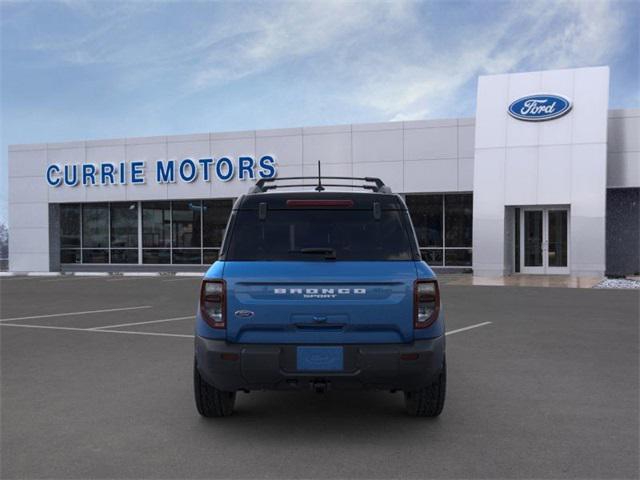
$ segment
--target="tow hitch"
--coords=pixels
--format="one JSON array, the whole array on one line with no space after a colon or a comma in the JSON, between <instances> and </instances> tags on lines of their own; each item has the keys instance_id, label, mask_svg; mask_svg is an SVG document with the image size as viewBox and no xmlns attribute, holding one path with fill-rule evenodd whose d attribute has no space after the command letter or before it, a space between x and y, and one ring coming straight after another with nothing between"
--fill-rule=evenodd
<instances>
[{"instance_id":1,"label":"tow hitch","mask_svg":"<svg viewBox=\"0 0 640 480\"><path fill-rule=\"evenodd\" d=\"M324 380L319 379L317 380L313 380L310 384L311 389L316 393L320 394L324 393L329 390L330 386L328 382Z\"/></svg>"}]
</instances>

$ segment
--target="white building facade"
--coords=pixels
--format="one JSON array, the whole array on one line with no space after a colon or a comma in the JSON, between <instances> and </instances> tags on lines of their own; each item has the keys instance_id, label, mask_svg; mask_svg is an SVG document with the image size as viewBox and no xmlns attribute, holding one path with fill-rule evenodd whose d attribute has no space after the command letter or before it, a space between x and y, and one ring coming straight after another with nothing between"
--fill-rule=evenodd
<instances>
[{"instance_id":1,"label":"white building facade","mask_svg":"<svg viewBox=\"0 0 640 480\"><path fill-rule=\"evenodd\" d=\"M609 110L609 68L597 67L479 77L476 118L433 120L298 128L9 146L9 173L10 271L145 270L203 269L215 260L233 199L247 192L258 177L316 176L318 160L326 176L380 177L393 191L403 194L412 216L424 257L435 268L471 271L478 275L498 276L519 273L594 275L639 273L640 110Z\"/></svg>"}]
</instances>

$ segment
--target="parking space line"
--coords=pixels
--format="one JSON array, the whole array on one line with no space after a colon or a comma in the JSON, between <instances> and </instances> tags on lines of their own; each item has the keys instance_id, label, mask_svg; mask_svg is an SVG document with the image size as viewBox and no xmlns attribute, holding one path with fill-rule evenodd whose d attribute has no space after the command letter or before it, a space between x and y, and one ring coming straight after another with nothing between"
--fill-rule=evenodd
<instances>
[{"instance_id":1,"label":"parking space line","mask_svg":"<svg viewBox=\"0 0 640 480\"><path fill-rule=\"evenodd\" d=\"M65 275L52 279L47 279L41 280L43 283L56 282L60 283L76 281L91 280L104 280L109 276L68 276L70 275L64 276Z\"/></svg>"},{"instance_id":2,"label":"parking space line","mask_svg":"<svg viewBox=\"0 0 640 480\"><path fill-rule=\"evenodd\" d=\"M194 338L194 335L188 334L178 334L154 332L149 332L129 331L106 329L106 327L87 328L67 327L36 325L13 324L7 323L0 323L0 326L42 329L55 330L78 331L104 333L129 334L134 335L160 336L171 337L190 338ZM450 335L492 324L492 322L483 322L481 323L446 332L445 335ZM175 319L164 319L160 321L167 321L181 319L176 317ZM158 321L151 322L138 322L134 324L153 323ZM126 325L117 325L121 327ZM186 318L193 318L191 317L183 317Z\"/></svg>"},{"instance_id":3,"label":"parking space line","mask_svg":"<svg viewBox=\"0 0 640 480\"><path fill-rule=\"evenodd\" d=\"M131 310L144 309L151 308L151 306L136 306L132 307L127 307L108 309L97 310L89 311L73 312L50 314L8 318L0 319L0 322L33 319L56 317L81 315L111 312Z\"/></svg>"},{"instance_id":4,"label":"parking space line","mask_svg":"<svg viewBox=\"0 0 640 480\"><path fill-rule=\"evenodd\" d=\"M473 325L446 332L445 335L450 335L454 334L473 329L491 324L493 323L489 321L486 322L484 322L477 324Z\"/></svg>"},{"instance_id":5,"label":"parking space line","mask_svg":"<svg viewBox=\"0 0 640 480\"><path fill-rule=\"evenodd\" d=\"M109 282L118 282L134 280L149 280L149 278L156 278L154 277L147 277L119 276L115 276L115 278L110 278L104 281Z\"/></svg>"},{"instance_id":6,"label":"parking space line","mask_svg":"<svg viewBox=\"0 0 640 480\"><path fill-rule=\"evenodd\" d=\"M98 330L114 328L131 326L149 324L167 322L171 321L175 321L189 319L195 319L195 315L189 315L191 316L178 317L163 319L148 321L119 324L93 327L88 330Z\"/></svg>"},{"instance_id":7,"label":"parking space line","mask_svg":"<svg viewBox=\"0 0 640 480\"><path fill-rule=\"evenodd\" d=\"M58 330L75 331L98 333L106 333L127 334L136 335L159 336L174 337L193 338L195 335L185 334L175 334L155 332L122 331L120 330L101 330L82 328L35 325L13 324L1 323L0 326L5 327L33 328L38 329Z\"/></svg>"},{"instance_id":8,"label":"parking space line","mask_svg":"<svg viewBox=\"0 0 640 480\"><path fill-rule=\"evenodd\" d=\"M164 279L160 281L165 282L171 282L187 280L200 280L200 278L196 277L178 277L180 278Z\"/></svg>"}]
</instances>

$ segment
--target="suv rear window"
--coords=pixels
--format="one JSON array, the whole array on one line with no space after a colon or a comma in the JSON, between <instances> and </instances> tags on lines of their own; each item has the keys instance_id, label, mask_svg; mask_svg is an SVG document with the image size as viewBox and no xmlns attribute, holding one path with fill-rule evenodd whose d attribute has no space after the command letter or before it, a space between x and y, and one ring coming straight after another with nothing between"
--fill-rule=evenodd
<instances>
[{"instance_id":1,"label":"suv rear window","mask_svg":"<svg viewBox=\"0 0 640 480\"><path fill-rule=\"evenodd\" d=\"M294 209L296 210L269 210L265 220L259 220L257 210L238 210L229 239L225 259L241 261L254 260L324 260L328 258L338 260L366 260L370 261L381 260L412 260L413 256L408 228L411 229L407 212L402 210L382 210L380 220L374 219L372 210L335 209L327 210Z\"/></svg>"}]
</instances>

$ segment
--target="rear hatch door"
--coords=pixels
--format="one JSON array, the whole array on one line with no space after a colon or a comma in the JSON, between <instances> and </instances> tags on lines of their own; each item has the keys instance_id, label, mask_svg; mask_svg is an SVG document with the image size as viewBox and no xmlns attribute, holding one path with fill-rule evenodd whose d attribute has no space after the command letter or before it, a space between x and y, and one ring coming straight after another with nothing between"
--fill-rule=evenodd
<instances>
[{"instance_id":1,"label":"rear hatch door","mask_svg":"<svg viewBox=\"0 0 640 480\"><path fill-rule=\"evenodd\" d=\"M339 343L405 343L413 340L413 287L416 276L414 261L225 261L224 276L227 286L227 341L241 343L316 344Z\"/></svg>"}]
</instances>

